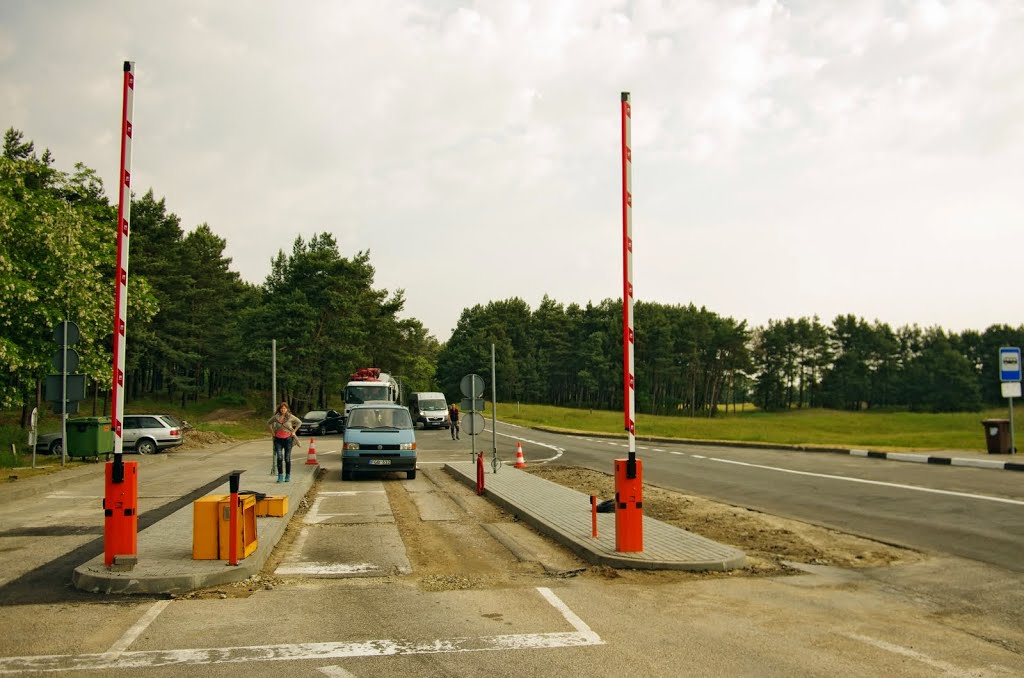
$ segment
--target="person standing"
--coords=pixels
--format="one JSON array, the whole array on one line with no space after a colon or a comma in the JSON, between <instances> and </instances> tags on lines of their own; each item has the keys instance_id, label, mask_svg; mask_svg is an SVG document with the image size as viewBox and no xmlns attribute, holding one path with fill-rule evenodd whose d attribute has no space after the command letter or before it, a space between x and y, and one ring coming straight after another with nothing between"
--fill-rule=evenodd
<instances>
[{"instance_id":1,"label":"person standing","mask_svg":"<svg viewBox=\"0 0 1024 678\"><path fill-rule=\"evenodd\" d=\"M273 446L278 476L277 482L290 482L291 458L292 445L297 438L296 431L302 423L300 419L290 413L287 403L282 402L273 416L266 422L273 437Z\"/></svg>"},{"instance_id":2,"label":"person standing","mask_svg":"<svg viewBox=\"0 0 1024 678\"><path fill-rule=\"evenodd\" d=\"M451 436L453 440L459 439L459 433L460 429L459 424L459 411L456 405L452 403L449 408L448 415L449 413L450 428Z\"/></svg>"}]
</instances>

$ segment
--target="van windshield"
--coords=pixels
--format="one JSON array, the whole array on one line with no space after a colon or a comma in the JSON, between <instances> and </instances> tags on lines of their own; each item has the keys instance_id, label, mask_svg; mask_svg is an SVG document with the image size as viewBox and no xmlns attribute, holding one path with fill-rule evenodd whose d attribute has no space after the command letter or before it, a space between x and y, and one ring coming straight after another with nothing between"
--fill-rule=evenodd
<instances>
[{"instance_id":1,"label":"van windshield","mask_svg":"<svg viewBox=\"0 0 1024 678\"><path fill-rule=\"evenodd\" d=\"M390 392L387 386L373 385L375 386L347 386L345 389L345 402L348 404L358 404L375 401L391 402Z\"/></svg>"},{"instance_id":2,"label":"van windshield","mask_svg":"<svg viewBox=\"0 0 1024 678\"><path fill-rule=\"evenodd\" d=\"M431 399L433 400L420 400L419 405L421 411L444 411L448 409L444 400Z\"/></svg>"}]
</instances>

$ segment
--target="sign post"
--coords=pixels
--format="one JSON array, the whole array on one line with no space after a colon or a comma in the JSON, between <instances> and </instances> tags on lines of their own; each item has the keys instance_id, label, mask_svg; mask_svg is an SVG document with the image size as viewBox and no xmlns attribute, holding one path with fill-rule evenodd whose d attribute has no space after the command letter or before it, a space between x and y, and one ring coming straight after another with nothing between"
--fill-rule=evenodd
<instances>
[{"instance_id":1,"label":"sign post","mask_svg":"<svg viewBox=\"0 0 1024 678\"><path fill-rule=\"evenodd\" d=\"M1021 365L1021 349L1017 347L1000 347L999 354L1001 389L1002 395L1009 400L1010 454L1016 454L1013 411L1013 397L1021 397L1021 380L1022 376Z\"/></svg>"}]
</instances>

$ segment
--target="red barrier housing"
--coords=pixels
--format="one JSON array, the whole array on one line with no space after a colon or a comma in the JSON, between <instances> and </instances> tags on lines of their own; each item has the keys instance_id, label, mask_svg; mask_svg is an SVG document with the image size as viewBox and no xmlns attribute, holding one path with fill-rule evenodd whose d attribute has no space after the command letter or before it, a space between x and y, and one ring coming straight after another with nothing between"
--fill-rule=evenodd
<instances>
[{"instance_id":1,"label":"red barrier housing","mask_svg":"<svg viewBox=\"0 0 1024 678\"><path fill-rule=\"evenodd\" d=\"M615 495L616 550L620 552L643 552L642 472L642 463L640 459L635 460L636 473L634 478L627 477L627 469L628 459L615 459L614 464Z\"/></svg>"},{"instance_id":2,"label":"red barrier housing","mask_svg":"<svg viewBox=\"0 0 1024 678\"><path fill-rule=\"evenodd\" d=\"M115 556L137 556L137 503L138 462L123 462L124 477L122 482L114 482L114 461L105 464L105 492L103 504L105 518L104 531L104 564L109 567L114 563Z\"/></svg>"}]
</instances>

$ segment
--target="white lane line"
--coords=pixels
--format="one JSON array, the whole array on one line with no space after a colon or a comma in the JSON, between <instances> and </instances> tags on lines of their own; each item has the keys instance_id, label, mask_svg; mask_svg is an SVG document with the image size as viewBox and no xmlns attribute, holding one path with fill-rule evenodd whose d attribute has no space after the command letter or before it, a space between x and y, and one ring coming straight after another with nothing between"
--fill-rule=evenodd
<instances>
[{"instance_id":1,"label":"white lane line","mask_svg":"<svg viewBox=\"0 0 1024 678\"><path fill-rule=\"evenodd\" d=\"M706 459L707 457L701 455L693 454L689 456L692 456L693 458L700 459ZM683 453L679 453L677 454L681 454Z\"/></svg>"},{"instance_id":2,"label":"white lane line","mask_svg":"<svg viewBox=\"0 0 1024 678\"><path fill-rule=\"evenodd\" d=\"M676 451L670 451L671 454L679 456L685 456L684 453Z\"/></svg>"},{"instance_id":3,"label":"white lane line","mask_svg":"<svg viewBox=\"0 0 1024 678\"><path fill-rule=\"evenodd\" d=\"M368 490L364 491L327 491L319 492L317 496L352 496L364 494L385 494L385 490Z\"/></svg>"},{"instance_id":4,"label":"white lane line","mask_svg":"<svg viewBox=\"0 0 1024 678\"><path fill-rule=\"evenodd\" d=\"M275 571L275 575L338 577L381 571L381 567L373 563L336 563L314 562L291 562L281 564Z\"/></svg>"},{"instance_id":5,"label":"white lane line","mask_svg":"<svg viewBox=\"0 0 1024 678\"><path fill-rule=\"evenodd\" d=\"M922 487L896 483L863 479L787 469L718 458L708 457L709 460L724 463L768 470L785 473L872 485L882 486L943 495L961 497L1008 504L1024 506L1024 501L1012 499Z\"/></svg>"},{"instance_id":6,"label":"white lane line","mask_svg":"<svg viewBox=\"0 0 1024 678\"><path fill-rule=\"evenodd\" d=\"M549 444L499 432L495 432L496 435L528 443L529 444L550 449L555 452L554 456L542 459L530 459L535 463L544 463L557 460L561 457L565 450L563 448Z\"/></svg>"},{"instance_id":7,"label":"white lane line","mask_svg":"<svg viewBox=\"0 0 1024 678\"><path fill-rule=\"evenodd\" d=\"M387 639L347 642L332 642L166 650L135 651L118 654L49 655L12 657L0 657L0 675L24 672L89 671L107 671L185 665L236 663L259 661L318 661L351 657L367 657L528 649L545 649L604 645L604 641L549 589L538 587L538 592L559 611L575 631L499 635L430 640L419 642Z\"/></svg>"},{"instance_id":8,"label":"white lane line","mask_svg":"<svg viewBox=\"0 0 1024 678\"><path fill-rule=\"evenodd\" d=\"M638 446L637 449L642 451L646 451L650 448L643 446Z\"/></svg>"},{"instance_id":9,"label":"white lane line","mask_svg":"<svg viewBox=\"0 0 1024 678\"><path fill-rule=\"evenodd\" d=\"M356 678L354 674L339 666L333 665L331 666L323 667L319 667L318 670L319 671L330 678Z\"/></svg>"},{"instance_id":10,"label":"white lane line","mask_svg":"<svg viewBox=\"0 0 1024 678\"><path fill-rule=\"evenodd\" d=\"M121 638L112 645L106 654L122 654L135 641L156 618L172 601L170 600L162 600L154 603L138 621L123 634Z\"/></svg>"},{"instance_id":11,"label":"white lane line","mask_svg":"<svg viewBox=\"0 0 1024 678\"><path fill-rule=\"evenodd\" d=\"M579 633L591 636L595 644L603 644L598 635L592 631L588 625L569 608L564 602L559 599L555 593L548 588L544 587L538 587L537 590L549 603L561 612L566 621L572 625Z\"/></svg>"},{"instance_id":12,"label":"white lane line","mask_svg":"<svg viewBox=\"0 0 1024 678\"><path fill-rule=\"evenodd\" d=\"M941 671L946 674L955 676L974 675L974 671L968 671L947 662L933 658L918 651L881 640L855 633L843 633L848 637L876 647L886 651L919 661Z\"/></svg>"},{"instance_id":13,"label":"white lane line","mask_svg":"<svg viewBox=\"0 0 1024 678\"><path fill-rule=\"evenodd\" d=\"M651 448L656 452L663 452L666 450L659 448Z\"/></svg>"}]
</instances>

